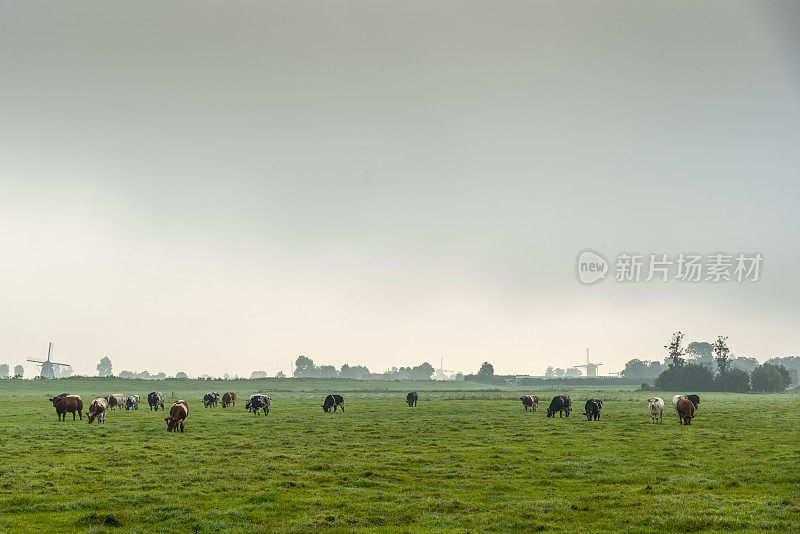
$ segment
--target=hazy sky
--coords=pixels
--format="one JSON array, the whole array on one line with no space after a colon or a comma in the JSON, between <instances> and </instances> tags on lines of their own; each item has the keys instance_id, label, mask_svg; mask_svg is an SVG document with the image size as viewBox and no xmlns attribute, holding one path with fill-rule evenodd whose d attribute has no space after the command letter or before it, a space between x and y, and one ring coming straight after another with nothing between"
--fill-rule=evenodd
<instances>
[{"instance_id":1,"label":"hazy sky","mask_svg":"<svg viewBox=\"0 0 800 534\"><path fill-rule=\"evenodd\" d=\"M619 370L629 358L661 359L672 331L682 329L692 341L728 334L734 354L759 358L800 353L798 248L800 177L800 4L791 1L755 2L357 2L37 2L0 0L0 364L43 355L52 339L57 358L88 374L105 354L119 370L249 375L252 370L287 371L292 358L302 353L323 364L363 363L373 371L445 358L445 368L473 371L486 359L500 372L542 373L548 364L581 363L587 346L603 372ZM578 283L575 257L588 247L613 260L620 253L760 253L765 257L757 283Z\"/></svg>"}]
</instances>

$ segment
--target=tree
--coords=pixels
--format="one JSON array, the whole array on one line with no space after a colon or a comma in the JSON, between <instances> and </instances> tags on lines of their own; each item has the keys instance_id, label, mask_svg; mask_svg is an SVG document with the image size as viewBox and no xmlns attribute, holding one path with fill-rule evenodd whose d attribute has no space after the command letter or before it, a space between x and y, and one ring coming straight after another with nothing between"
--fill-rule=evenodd
<instances>
[{"instance_id":1,"label":"tree","mask_svg":"<svg viewBox=\"0 0 800 534\"><path fill-rule=\"evenodd\" d=\"M790 373L784 366L765 363L754 370L751 375L752 391L767 393L780 392L784 391L791 382Z\"/></svg>"},{"instance_id":2,"label":"tree","mask_svg":"<svg viewBox=\"0 0 800 534\"><path fill-rule=\"evenodd\" d=\"M740 369L734 368L723 374L717 375L714 380L714 390L717 391L729 392L746 393L750 391L750 374Z\"/></svg>"},{"instance_id":3,"label":"tree","mask_svg":"<svg viewBox=\"0 0 800 534\"><path fill-rule=\"evenodd\" d=\"M691 355L694 361L693 362L713 369L714 365L713 350L713 344L706 342L699 342L695 341L688 344L686 351L687 355Z\"/></svg>"},{"instance_id":4,"label":"tree","mask_svg":"<svg viewBox=\"0 0 800 534\"><path fill-rule=\"evenodd\" d=\"M685 335L680 331L678 331L673 334L670 344L664 346L668 351L668 358L670 361L670 367L680 367L684 365L685 361L683 357L684 351L681 345Z\"/></svg>"},{"instance_id":5,"label":"tree","mask_svg":"<svg viewBox=\"0 0 800 534\"><path fill-rule=\"evenodd\" d=\"M9 365L7 364L1 364L0 367L0 379L4 378L8 378L9 374Z\"/></svg>"},{"instance_id":6,"label":"tree","mask_svg":"<svg viewBox=\"0 0 800 534\"><path fill-rule=\"evenodd\" d=\"M545 378L554 378L555 376L555 372L552 366L548 366L545 372Z\"/></svg>"},{"instance_id":7,"label":"tree","mask_svg":"<svg viewBox=\"0 0 800 534\"><path fill-rule=\"evenodd\" d=\"M14 372L15 378L22 378L24 373L24 367L21 365L16 365L14 369Z\"/></svg>"},{"instance_id":8,"label":"tree","mask_svg":"<svg viewBox=\"0 0 800 534\"><path fill-rule=\"evenodd\" d=\"M339 375L334 366L330 365L320 365L316 370L315 375L321 378L335 378Z\"/></svg>"},{"instance_id":9,"label":"tree","mask_svg":"<svg viewBox=\"0 0 800 534\"><path fill-rule=\"evenodd\" d=\"M693 364L686 364L684 365L675 365L671 366L657 377L655 381L655 388L665 391L712 391L714 382L714 376L711 370L701 365Z\"/></svg>"},{"instance_id":10,"label":"tree","mask_svg":"<svg viewBox=\"0 0 800 534\"><path fill-rule=\"evenodd\" d=\"M727 346L726 342L728 338L727 336L719 336L713 345L714 357L720 375L725 375L729 370L731 363L730 350Z\"/></svg>"},{"instance_id":11,"label":"tree","mask_svg":"<svg viewBox=\"0 0 800 534\"><path fill-rule=\"evenodd\" d=\"M637 380L655 379L662 370L662 365L658 362L649 362L634 358L626 363L624 370L620 374L626 378L629 378Z\"/></svg>"},{"instance_id":12,"label":"tree","mask_svg":"<svg viewBox=\"0 0 800 534\"><path fill-rule=\"evenodd\" d=\"M577 378L582 376L583 375L582 371L579 368L573 367L570 368L566 370L566 375L564 375L568 378Z\"/></svg>"},{"instance_id":13,"label":"tree","mask_svg":"<svg viewBox=\"0 0 800 534\"><path fill-rule=\"evenodd\" d=\"M457 381L464 381L465 379L465 377L463 373L459 371L454 376L454 380Z\"/></svg>"},{"instance_id":14,"label":"tree","mask_svg":"<svg viewBox=\"0 0 800 534\"><path fill-rule=\"evenodd\" d=\"M184 372L178 372L175 377L177 379L188 379L188 375Z\"/></svg>"},{"instance_id":15,"label":"tree","mask_svg":"<svg viewBox=\"0 0 800 534\"><path fill-rule=\"evenodd\" d=\"M476 376L476 381L480 382L484 381L491 382L494 375L494 370L493 365L487 362L483 362Z\"/></svg>"},{"instance_id":16,"label":"tree","mask_svg":"<svg viewBox=\"0 0 800 534\"><path fill-rule=\"evenodd\" d=\"M267 373L264 371L253 371L251 374L250 379L258 379L267 378Z\"/></svg>"},{"instance_id":17,"label":"tree","mask_svg":"<svg viewBox=\"0 0 800 534\"><path fill-rule=\"evenodd\" d=\"M343 364L340 371L339 376L343 378L362 380L370 379L370 373L369 369L364 366L357 365L351 366L347 364Z\"/></svg>"},{"instance_id":18,"label":"tree","mask_svg":"<svg viewBox=\"0 0 800 534\"><path fill-rule=\"evenodd\" d=\"M424 362L418 366L413 368L412 373L412 379L419 380L430 380L435 371L434 367L428 362ZM493 368L492 373L493 375Z\"/></svg>"},{"instance_id":19,"label":"tree","mask_svg":"<svg viewBox=\"0 0 800 534\"><path fill-rule=\"evenodd\" d=\"M739 369L746 372L749 375L759 364L758 360L754 358L750 357L733 357L731 360L731 369Z\"/></svg>"},{"instance_id":20,"label":"tree","mask_svg":"<svg viewBox=\"0 0 800 534\"><path fill-rule=\"evenodd\" d=\"M276 378L281 379L286 378L285 374L281 371L278 371L277 375L276 373Z\"/></svg>"},{"instance_id":21,"label":"tree","mask_svg":"<svg viewBox=\"0 0 800 534\"><path fill-rule=\"evenodd\" d=\"M565 370L560 368L556 368L555 371L555 373L556 377L561 378L565 376L566 372Z\"/></svg>"},{"instance_id":22,"label":"tree","mask_svg":"<svg viewBox=\"0 0 800 534\"><path fill-rule=\"evenodd\" d=\"M798 385L798 374L800 374L800 356L789 356L787 357L774 357L769 359L764 363L769 363L773 365L781 365L788 369L794 385Z\"/></svg>"},{"instance_id":23,"label":"tree","mask_svg":"<svg viewBox=\"0 0 800 534\"><path fill-rule=\"evenodd\" d=\"M313 360L301 354L296 360L295 365L294 377L313 377L315 374L315 366Z\"/></svg>"},{"instance_id":24,"label":"tree","mask_svg":"<svg viewBox=\"0 0 800 534\"><path fill-rule=\"evenodd\" d=\"M99 374L99 376L104 377L112 376L112 364L111 360L107 357L103 357L98 364L96 368Z\"/></svg>"}]
</instances>

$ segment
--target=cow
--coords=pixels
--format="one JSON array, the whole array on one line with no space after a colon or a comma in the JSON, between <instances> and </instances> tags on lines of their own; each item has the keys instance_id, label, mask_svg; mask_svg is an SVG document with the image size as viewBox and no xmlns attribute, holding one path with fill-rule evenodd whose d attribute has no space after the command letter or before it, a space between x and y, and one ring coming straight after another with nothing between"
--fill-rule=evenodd
<instances>
[{"instance_id":1,"label":"cow","mask_svg":"<svg viewBox=\"0 0 800 534\"><path fill-rule=\"evenodd\" d=\"M58 397L67 397L71 395L68 393L61 393L63 394L59 394Z\"/></svg>"},{"instance_id":2,"label":"cow","mask_svg":"<svg viewBox=\"0 0 800 534\"><path fill-rule=\"evenodd\" d=\"M418 399L418 395L415 391L407 394L406 401L410 408L411 407L415 407L417 404Z\"/></svg>"},{"instance_id":3,"label":"cow","mask_svg":"<svg viewBox=\"0 0 800 534\"><path fill-rule=\"evenodd\" d=\"M539 398L535 395L525 395L519 398L521 400L526 412L530 409L534 413L538 408Z\"/></svg>"},{"instance_id":4,"label":"cow","mask_svg":"<svg viewBox=\"0 0 800 534\"><path fill-rule=\"evenodd\" d=\"M690 425L695 411L694 404L689 400L684 398L678 400L677 405L677 411L679 418L680 423L683 425Z\"/></svg>"},{"instance_id":5,"label":"cow","mask_svg":"<svg viewBox=\"0 0 800 534\"><path fill-rule=\"evenodd\" d=\"M130 409L138 410L139 405L140 401L140 397L137 395L129 395L126 400L125 405L125 410L132 410Z\"/></svg>"},{"instance_id":6,"label":"cow","mask_svg":"<svg viewBox=\"0 0 800 534\"><path fill-rule=\"evenodd\" d=\"M215 392L210 392L205 394L203 398L204 407L208 408L209 407L216 407L219 400L219 394Z\"/></svg>"},{"instance_id":7,"label":"cow","mask_svg":"<svg viewBox=\"0 0 800 534\"><path fill-rule=\"evenodd\" d=\"M164 418L167 423L167 431L170 432L174 431L177 432L180 428L180 432L184 432L185 421L188 416L189 411L188 409L188 405L185 400L178 400L172 405L169 417Z\"/></svg>"},{"instance_id":8,"label":"cow","mask_svg":"<svg viewBox=\"0 0 800 534\"><path fill-rule=\"evenodd\" d=\"M585 411L583 415L587 416L588 421L598 421L600 418L600 414L602 407L603 402L599 399L591 399L586 401L585 406Z\"/></svg>"},{"instance_id":9,"label":"cow","mask_svg":"<svg viewBox=\"0 0 800 534\"><path fill-rule=\"evenodd\" d=\"M248 401L246 401L245 408L250 411L257 415L259 410L263 410L262 411L266 417L269 412L271 405L271 399L268 395L255 394L251 395Z\"/></svg>"},{"instance_id":10,"label":"cow","mask_svg":"<svg viewBox=\"0 0 800 534\"><path fill-rule=\"evenodd\" d=\"M562 412L566 414L566 417L569 417L572 407L571 397L562 395L553 398L547 412L547 417L553 417L557 411L562 418Z\"/></svg>"},{"instance_id":11,"label":"cow","mask_svg":"<svg viewBox=\"0 0 800 534\"><path fill-rule=\"evenodd\" d=\"M106 397L110 410L115 408L122 409L125 407L126 396L122 394L112 394Z\"/></svg>"},{"instance_id":12,"label":"cow","mask_svg":"<svg viewBox=\"0 0 800 534\"><path fill-rule=\"evenodd\" d=\"M665 406L663 399L659 398L650 398L647 399L653 423L663 422L663 413Z\"/></svg>"},{"instance_id":13,"label":"cow","mask_svg":"<svg viewBox=\"0 0 800 534\"><path fill-rule=\"evenodd\" d=\"M147 397L149 406L151 411L153 410L158 411L159 405L164 412L164 395L159 392L150 392Z\"/></svg>"},{"instance_id":14,"label":"cow","mask_svg":"<svg viewBox=\"0 0 800 534\"><path fill-rule=\"evenodd\" d=\"M225 392L222 397L221 404L222 408L225 408L230 405L230 406L235 407L236 394L232 392Z\"/></svg>"},{"instance_id":15,"label":"cow","mask_svg":"<svg viewBox=\"0 0 800 534\"><path fill-rule=\"evenodd\" d=\"M690 394L692 395L687 395L686 398L691 401L694 406L695 410L699 407L700 400L699 396L695 394Z\"/></svg>"},{"instance_id":16,"label":"cow","mask_svg":"<svg viewBox=\"0 0 800 534\"><path fill-rule=\"evenodd\" d=\"M672 402L677 414L677 405L679 400L682 399L686 399L686 396L684 395L674 395L672 401Z\"/></svg>"},{"instance_id":17,"label":"cow","mask_svg":"<svg viewBox=\"0 0 800 534\"><path fill-rule=\"evenodd\" d=\"M73 420L75 420L76 411L82 421L82 417L83 403L81 397L77 395L68 395L63 397L59 395L59 396L50 398L49 400L55 408L56 410L59 421L66 421L66 413L71 412L73 416Z\"/></svg>"},{"instance_id":18,"label":"cow","mask_svg":"<svg viewBox=\"0 0 800 534\"><path fill-rule=\"evenodd\" d=\"M328 413L332 407L334 412L336 411L337 407L341 407L343 413L344 411L344 401L341 395L334 394L330 394L326 396L322 407L325 413Z\"/></svg>"},{"instance_id":19,"label":"cow","mask_svg":"<svg viewBox=\"0 0 800 534\"><path fill-rule=\"evenodd\" d=\"M90 404L89 411L87 412L88 422L90 425L96 417L99 423L104 423L109 406L108 402L106 398L101 397L96 399Z\"/></svg>"}]
</instances>

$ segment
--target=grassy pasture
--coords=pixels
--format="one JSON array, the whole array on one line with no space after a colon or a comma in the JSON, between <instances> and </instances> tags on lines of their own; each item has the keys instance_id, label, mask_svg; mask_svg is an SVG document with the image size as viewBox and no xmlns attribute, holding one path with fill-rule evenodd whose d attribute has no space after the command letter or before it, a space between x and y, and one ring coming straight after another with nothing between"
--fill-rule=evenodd
<instances>
[{"instance_id":1,"label":"grassy pasture","mask_svg":"<svg viewBox=\"0 0 800 534\"><path fill-rule=\"evenodd\" d=\"M460 391L441 384L309 381L245 381L220 384L202 381L153 382L79 379L64 381L0 381L0 532L149 532L153 531L228 532L386 531L407 532L462 531L651 532L744 531L798 531L800 527L800 395L704 394L694 424L682 428L671 410L670 394L660 394L669 405L662 425L651 424L644 391L571 391L576 409L571 418L546 419L544 412L524 413L518 392L462 383ZM82 421L59 423L45 396L62 390L82 394L87 407L91 395L115 392L140 394L145 405L136 412L112 411L103 426ZM152 388L187 399L191 410L184 434L167 433L163 417L148 411L144 397ZM233 390L241 397L235 410L203 409L200 399L203 392ZM243 398L259 389L273 395L273 410L267 418L246 413ZM319 406L325 391L344 393L346 413L325 414ZM589 423L581 414L584 400L596 396L605 400L601 421ZM411 409L402 402L409 388L420 392L419 407Z\"/></svg>"}]
</instances>

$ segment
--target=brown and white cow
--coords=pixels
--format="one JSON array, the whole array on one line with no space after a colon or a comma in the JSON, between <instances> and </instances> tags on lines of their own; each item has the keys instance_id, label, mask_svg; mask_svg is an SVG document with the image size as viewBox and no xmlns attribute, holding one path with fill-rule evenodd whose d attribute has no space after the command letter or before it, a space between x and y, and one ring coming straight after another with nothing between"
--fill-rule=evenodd
<instances>
[{"instance_id":1,"label":"brown and white cow","mask_svg":"<svg viewBox=\"0 0 800 534\"><path fill-rule=\"evenodd\" d=\"M184 432L184 427L185 421L188 416L188 405L185 400L177 400L170 409L170 416L164 419L167 423L167 428L168 432L177 432L179 428L181 432Z\"/></svg>"},{"instance_id":2,"label":"brown and white cow","mask_svg":"<svg viewBox=\"0 0 800 534\"><path fill-rule=\"evenodd\" d=\"M108 402L105 398L101 397L96 399L90 404L89 409L87 413L88 421L91 424L96 417L99 423L104 423L106 414L109 408Z\"/></svg>"},{"instance_id":3,"label":"brown and white cow","mask_svg":"<svg viewBox=\"0 0 800 534\"><path fill-rule=\"evenodd\" d=\"M51 398L49 400L56 409L59 421L66 421L66 413L71 412L73 416L73 420L75 420L76 411L81 420L82 420L83 403L81 397L77 395L68 395L64 396L60 396Z\"/></svg>"},{"instance_id":4,"label":"brown and white cow","mask_svg":"<svg viewBox=\"0 0 800 534\"><path fill-rule=\"evenodd\" d=\"M520 398L526 412L530 407L530 410L535 412L538 407L539 400L538 396L534 395L525 395Z\"/></svg>"},{"instance_id":5,"label":"brown and white cow","mask_svg":"<svg viewBox=\"0 0 800 534\"><path fill-rule=\"evenodd\" d=\"M236 394L232 392L225 392L222 397L221 404L222 408L225 408L230 405L230 406L235 407Z\"/></svg>"},{"instance_id":6,"label":"brown and white cow","mask_svg":"<svg viewBox=\"0 0 800 534\"><path fill-rule=\"evenodd\" d=\"M124 409L126 400L126 396L123 394L112 394L108 396L106 398L110 410L115 408L120 409Z\"/></svg>"},{"instance_id":7,"label":"brown and white cow","mask_svg":"<svg viewBox=\"0 0 800 534\"><path fill-rule=\"evenodd\" d=\"M683 398L678 400L676 408L681 424L686 425L690 425L695 411L694 405L689 399Z\"/></svg>"}]
</instances>

